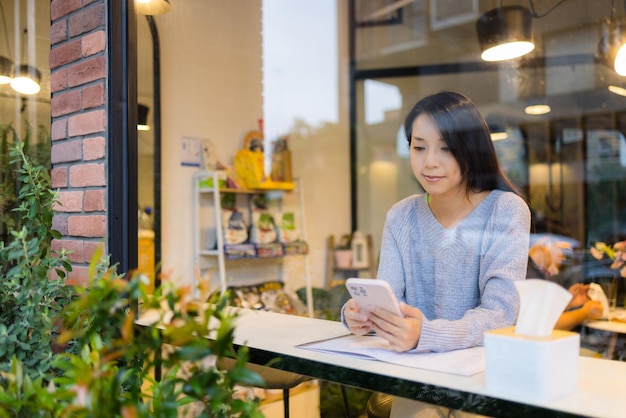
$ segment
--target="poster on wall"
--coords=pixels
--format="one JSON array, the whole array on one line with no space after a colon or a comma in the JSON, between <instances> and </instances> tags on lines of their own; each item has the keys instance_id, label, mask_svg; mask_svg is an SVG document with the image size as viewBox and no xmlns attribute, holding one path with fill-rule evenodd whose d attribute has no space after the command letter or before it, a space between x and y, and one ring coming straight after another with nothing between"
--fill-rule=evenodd
<instances>
[{"instance_id":1,"label":"poster on wall","mask_svg":"<svg viewBox=\"0 0 626 418\"><path fill-rule=\"evenodd\" d=\"M609 129L603 130L587 130L587 177L589 182L595 182L617 176L622 174L609 168L626 167L626 139L620 131Z\"/></svg>"},{"instance_id":2,"label":"poster on wall","mask_svg":"<svg viewBox=\"0 0 626 418\"><path fill-rule=\"evenodd\" d=\"M202 140L198 138L186 137L182 137L181 144L181 165L191 167L200 167L201 160L202 146L201 147Z\"/></svg>"}]
</instances>

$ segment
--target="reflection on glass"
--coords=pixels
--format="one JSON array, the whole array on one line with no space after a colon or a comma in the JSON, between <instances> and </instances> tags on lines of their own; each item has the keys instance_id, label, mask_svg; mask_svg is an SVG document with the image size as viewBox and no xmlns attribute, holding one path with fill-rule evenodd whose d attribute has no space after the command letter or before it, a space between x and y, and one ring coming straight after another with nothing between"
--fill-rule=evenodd
<instances>
[{"instance_id":1,"label":"reflection on glass","mask_svg":"<svg viewBox=\"0 0 626 418\"><path fill-rule=\"evenodd\" d=\"M153 284L154 282L155 255L154 202L155 179L154 172L154 131L150 129L154 103L153 80L153 73L152 36L145 16L137 15L137 33L138 103L138 187L138 270L148 276Z\"/></svg>"},{"instance_id":2,"label":"reflection on glass","mask_svg":"<svg viewBox=\"0 0 626 418\"><path fill-rule=\"evenodd\" d=\"M50 35L50 2L41 1L31 2L0 1L0 168L3 172L0 176L0 241L8 242L8 237L16 222L16 218L21 215L13 210L17 201L17 166L11 166L9 151L13 144L13 139L17 138L25 144L24 150L34 165L43 165L49 169L51 156L50 111L50 72L49 67ZM18 71L19 75L32 76L30 84L22 88L14 70Z\"/></svg>"}]
</instances>

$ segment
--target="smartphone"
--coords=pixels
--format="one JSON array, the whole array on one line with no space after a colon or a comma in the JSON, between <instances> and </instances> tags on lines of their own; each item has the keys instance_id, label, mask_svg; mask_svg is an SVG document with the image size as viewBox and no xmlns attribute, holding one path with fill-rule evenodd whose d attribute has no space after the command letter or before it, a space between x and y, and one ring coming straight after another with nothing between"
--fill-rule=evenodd
<instances>
[{"instance_id":1,"label":"smartphone","mask_svg":"<svg viewBox=\"0 0 626 418\"><path fill-rule=\"evenodd\" d=\"M356 302L360 310L368 313L378 307L393 313L399 316L403 316L400 310L400 306L388 282L382 280L363 278L349 278L346 282L347 289L350 295Z\"/></svg>"}]
</instances>

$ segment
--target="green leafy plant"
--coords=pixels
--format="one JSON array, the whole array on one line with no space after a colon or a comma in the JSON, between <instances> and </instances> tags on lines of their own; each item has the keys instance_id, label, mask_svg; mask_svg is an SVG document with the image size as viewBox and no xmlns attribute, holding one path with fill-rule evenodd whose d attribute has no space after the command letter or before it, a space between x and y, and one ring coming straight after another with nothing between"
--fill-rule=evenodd
<instances>
[{"instance_id":1,"label":"green leafy plant","mask_svg":"<svg viewBox=\"0 0 626 418\"><path fill-rule=\"evenodd\" d=\"M10 154L13 147L18 143L22 144L23 151L33 165L42 167L46 171L50 171L50 146L51 140L48 130L41 125L34 129L27 122L21 139L12 124L0 124L0 242L8 242L11 230L21 229L22 222L19 214L14 211L18 204L18 194L21 186L18 171L21 167L21 161L13 159Z\"/></svg>"},{"instance_id":2,"label":"green leafy plant","mask_svg":"<svg viewBox=\"0 0 626 418\"><path fill-rule=\"evenodd\" d=\"M10 241L0 241L0 370L6 371L11 368L11 360L13 356L23 363L25 373L34 378L52 373L53 339L56 331L58 313L73 298L73 289L64 283L65 272L72 269L64 251L57 253L51 252L51 239L61 236L58 232L51 229L55 193L49 189L49 173L42 165L33 165L25 154L23 142L17 142L10 150L10 165L19 167L16 173L16 180L20 186L17 198L17 206L13 209L16 229L9 232Z\"/></svg>"},{"instance_id":3,"label":"green leafy plant","mask_svg":"<svg viewBox=\"0 0 626 418\"><path fill-rule=\"evenodd\" d=\"M0 417L176 417L184 407L194 406L198 417L261 417L256 399L239 399L236 395L236 385L264 386L262 379L244 366L247 359L246 347L236 351L233 344L235 312L228 308L226 298L214 298L201 305L191 302L192 289L184 288L149 294L142 275L120 276L109 264L109 259L97 251L89 267L89 284L85 287L75 287L64 284L65 274L71 267L64 252L56 254L51 251L51 239L60 235L50 228L57 194L50 190L47 170L42 165L33 165L24 153L24 143L17 142L11 152L12 163L20 166L18 179L20 186L15 212L22 227L0 243L0 259L2 266L0 285ZM235 366L227 370L218 369L213 363L225 356L236 358ZM141 323L136 323L141 306ZM54 351L55 342L61 353Z\"/></svg>"}]
</instances>

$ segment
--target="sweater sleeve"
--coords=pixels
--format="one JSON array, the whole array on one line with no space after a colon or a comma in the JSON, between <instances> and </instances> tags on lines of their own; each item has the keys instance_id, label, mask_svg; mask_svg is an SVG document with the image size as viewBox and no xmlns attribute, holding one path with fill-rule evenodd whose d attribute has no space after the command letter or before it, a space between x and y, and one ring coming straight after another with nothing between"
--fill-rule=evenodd
<instances>
[{"instance_id":1,"label":"sweater sleeve","mask_svg":"<svg viewBox=\"0 0 626 418\"><path fill-rule=\"evenodd\" d=\"M518 196L511 194L495 205L487 223L481 250L481 260L478 281L480 296L480 304L475 308L467 310L463 317L457 320L434 319L430 320L424 318L419 342L414 351L449 351L483 344L483 333L488 330L514 325L519 308L519 300L514 284L515 280L525 280L527 263L530 225L530 212L527 205Z\"/></svg>"}]
</instances>

